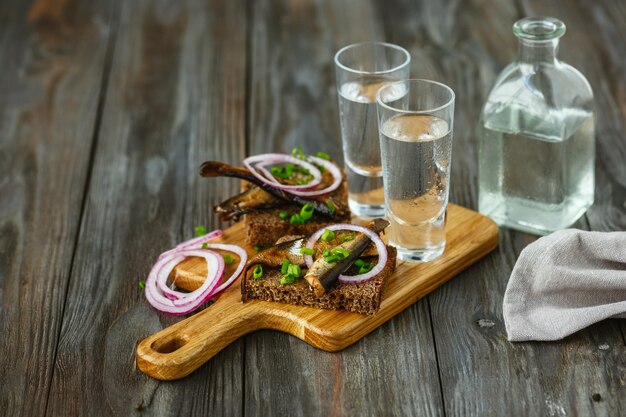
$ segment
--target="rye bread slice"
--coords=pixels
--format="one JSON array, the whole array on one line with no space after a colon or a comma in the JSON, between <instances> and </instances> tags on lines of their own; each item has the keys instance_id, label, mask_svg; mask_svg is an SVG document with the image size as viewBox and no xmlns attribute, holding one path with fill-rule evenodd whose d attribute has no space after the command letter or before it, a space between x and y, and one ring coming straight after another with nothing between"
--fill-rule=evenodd
<instances>
[{"instance_id":1,"label":"rye bread slice","mask_svg":"<svg viewBox=\"0 0 626 417\"><path fill-rule=\"evenodd\" d=\"M316 213L303 225L295 225L290 223L290 219L291 215L300 213L301 206L294 204L284 204L286 205L273 209L267 209L256 212L248 213L243 216L246 237L245 243L250 246L260 246L265 247L273 245L277 240L286 235L310 235L321 228L333 223L350 223L350 210L346 210L346 215L340 218L332 218ZM347 206L348 206L347 197L348 195L346 181L344 180L340 187L330 195ZM288 217L285 219L280 219L280 211L288 212Z\"/></svg>"},{"instance_id":2,"label":"rye bread slice","mask_svg":"<svg viewBox=\"0 0 626 417\"><path fill-rule=\"evenodd\" d=\"M252 277L252 270L247 270L242 279L242 300L255 299L315 307L321 309L344 310L367 315L373 315L379 310L385 288L395 268L397 251L394 247L388 247L389 257L384 269L375 277L365 283L355 284L344 284L337 282L321 297L316 297L310 286L303 278L290 285L280 285L281 274L280 270L265 268L263 278L256 280Z\"/></svg>"}]
</instances>

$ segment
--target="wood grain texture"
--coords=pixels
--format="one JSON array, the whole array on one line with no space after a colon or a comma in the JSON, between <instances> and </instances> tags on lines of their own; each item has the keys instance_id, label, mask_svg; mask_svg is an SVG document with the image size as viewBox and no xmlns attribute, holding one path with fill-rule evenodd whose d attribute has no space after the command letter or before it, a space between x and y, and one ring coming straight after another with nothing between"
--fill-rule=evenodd
<instances>
[{"instance_id":1,"label":"wood grain texture","mask_svg":"<svg viewBox=\"0 0 626 417\"><path fill-rule=\"evenodd\" d=\"M354 344L337 355L328 355L287 335L270 332L258 332L245 337L245 416L285 415L296 416L319 415L442 415L443 411L432 331L427 303L422 300L370 334L365 341ZM333 56L337 50L350 43L372 40L391 40L386 32L378 1L293 1L254 1L250 13L250 43L249 150L251 154L269 151L288 151L297 144L307 152L327 151L332 155L341 155L341 143ZM407 6L413 17L416 11Z\"/></svg>"},{"instance_id":2,"label":"wood grain texture","mask_svg":"<svg viewBox=\"0 0 626 417\"><path fill-rule=\"evenodd\" d=\"M133 1L123 3L113 57L84 215L71 277L47 414L53 416L164 415L242 415L241 407L242 375L242 344L236 344L211 365L179 384L158 384L135 369L135 341L177 320L161 316L147 306L138 281L145 278L157 254L192 235L194 226L203 223L207 228L219 226L208 209L212 203L237 191L235 182L201 180L197 170L204 159L240 160L244 150L246 19L243 1L211 2L189 0L178 2Z\"/></svg>"},{"instance_id":3,"label":"wood grain texture","mask_svg":"<svg viewBox=\"0 0 626 417\"><path fill-rule=\"evenodd\" d=\"M105 57L111 34L112 5L105 1L85 3L69 2L54 5L49 2L1 2L0 5L0 150L0 414L7 416L41 416L45 414L72 260L79 228L83 199L90 166L90 156L102 81L105 74Z\"/></svg>"},{"instance_id":4,"label":"wood grain texture","mask_svg":"<svg viewBox=\"0 0 626 417\"><path fill-rule=\"evenodd\" d=\"M626 52L626 29L623 23L626 18L626 8L624 4L610 1L601 1L598 5L582 3L587 15L593 16L594 25L603 29L598 31L596 44L599 48L597 52L608 65L604 74L591 74L592 83L601 83L602 101L595 100L598 114L596 132L598 138L595 203L586 216L593 229L603 231L626 230L626 142L623 137L626 126L626 64L623 57ZM620 324L624 341L626 344L626 323L622 320Z\"/></svg>"},{"instance_id":5,"label":"wood grain texture","mask_svg":"<svg viewBox=\"0 0 626 417\"><path fill-rule=\"evenodd\" d=\"M328 354L290 336L270 331L256 332L230 345L207 365L180 382L164 383L146 377L134 368L135 341L179 320L156 315L135 283L145 275L159 252L190 236L195 225L222 226L209 208L238 190L237 180L217 179L196 181L197 163L210 158L238 164L245 154L302 146L308 151L341 152L332 56L339 47L358 41L385 40L405 46L412 54L411 75L447 82L457 93L451 189L451 201L476 209L476 125L479 111L497 74L514 58L517 45L510 26L524 14L547 14L562 18L568 26L559 55L587 75L596 95L597 127L596 201L576 227L595 230L626 230L626 60L626 4L612 0L472 0L212 1L186 0L179 2L148 0L127 2L52 0L6 1L0 4L0 268L0 415L331 415L481 416L486 415L624 415L626 320L609 320L560 342L509 344L505 339L501 305L506 282L520 251L537 237L501 229L499 249L339 354Z\"/></svg>"},{"instance_id":6,"label":"wood grain texture","mask_svg":"<svg viewBox=\"0 0 626 417\"><path fill-rule=\"evenodd\" d=\"M327 310L281 303L253 300L241 303L241 279L220 296L213 306L141 341L137 348L138 367L145 373L158 379L177 379L188 375L228 345L243 335L261 329L274 329L293 335L315 347L332 352L341 350L354 343L413 304L493 250L498 243L498 227L492 220L470 210L451 204L448 211L445 252L438 260L427 263L411 263L399 261L393 274L389 279L379 311L370 316L344 311ZM197 281L207 276L206 264L201 258L190 258L174 268L174 276L195 274ZM244 246L245 232L242 222L224 231L224 236L217 241ZM254 253L254 248L247 248L249 255Z\"/></svg>"}]
</instances>

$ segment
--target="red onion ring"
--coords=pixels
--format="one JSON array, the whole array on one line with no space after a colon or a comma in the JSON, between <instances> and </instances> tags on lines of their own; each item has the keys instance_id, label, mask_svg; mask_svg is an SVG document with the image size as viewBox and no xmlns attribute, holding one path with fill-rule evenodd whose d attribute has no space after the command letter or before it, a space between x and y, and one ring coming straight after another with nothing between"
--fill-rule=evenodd
<instances>
[{"instance_id":1,"label":"red onion ring","mask_svg":"<svg viewBox=\"0 0 626 417\"><path fill-rule=\"evenodd\" d=\"M194 248L199 249L197 246L205 243L206 242L222 236L223 230L217 229L213 231L201 236L193 238L176 245L176 247L161 254L158 259L178 253L185 250ZM172 289L168 286L166 281L158 281L157 284L161 292L167 297L173 300L186 297L189 293L183 293ZM178 257L178 263L182 262L185 257Z\"/></svg>"},{"instance_id":2,"label":"red onion ring","mask_svg":"<svg viewBox=\"0 0 626 417\"><path fill-rule=\"evenodd\" d=\"M160 271L157 272L157 285L161 290L164 286L170 293L169 295L162 291L164 295L168 296L172 300L174 305L179 306L186 305L193 301L202 294L201 290L202 286L195 290L187 293L172 290L165 285L173 268L171 268L166 275ZM206 256L203 257L207 260L207 278L203 283L210 279L215 279L216 283L212 287L211 292L208 297L212 296L213 291L220 281L224 271L224 261L221 255L213 251L204 250L200 251L191 249L184 252L189 254L185 256L176 256L176 263L174 263L174 267L188 256L196 256L191 253L203 253L214 259L219 260L216 266L214 265L215 272L210 271L212 266Z\"/></svg>"},{"instance_id":3,"label":"red onion ring","mask_svg":"<svg viewBox=\"0 0 626 417\"><path fill-rule=\"evenodd\" d=\"M343 179L341 171L335 164L324 159L313 156L306 156L309 162L301 160L290 155L284 154L261 154L244 159L244 166L256 177L267 184L275 188L283 190L293 195L305 197L312 197L324 195L337 189L340 185ZM314 176L314 180L308 184L301 186L288 186L280 183L263 167L275 163L281 163L286 162L299 164L306 167ZM321 174L318 168L311 163L320 165L329 171L333 177L333 181L331 185L319 190L310 190L321 183ZM316 184L316 177L315 172L319 173L320 179ZM257 170L261 171L264 175L260 174Z\"/></svg>"},{"instance_id":4,"label":"red onion ring","mask_svg":"<svg viewBox=\"0 0 626 417\"><path fill-rule=\"evenodd\" d=\"M214 252L189 249L161 257L153 267L146 282L146 297L149 303L158 310L171 314L178 315L188 314L196 309L210 298L218 284L219 280L223 273L224 265L223 258ZM206 258L208 271L207 278L198 289L190 293L183 299L175 300L171 300L163 296L159 290L158 285L158 281L166 281L173 268L186 256L196 256Z\"/></svg>"},{"instance_id":5,"label":"red onion ring","mask_svg":"<svg viewBox=\"0 0 626 417\"><path fill-rule=\"evenodd\" d=\"M252 156L244 159L243 164L252 174L260 180L276 188L291 192L294 191L312 189L321 183L322 176L320 170L315 166L308 162L286 154L274 154L270 153ZM286 185L277 181L272 174L263 167L270 165L280 164L282 163L289 163L300 166L308 170L310 174L314 177L312 181L304 185ZM261 170L265 175L260 175L257 169Z\"/></svg>"},{"instance_id":6,"label":"red onion ring","mask_svg":"<svg viewBox=\"0 0 626 417\"><path fill-rule=\"evenodd\" d=\"M226 244L206 244L207 248L223 250L232 252L239 256L240 260L239 265L230 277L220 284L224 274L224 260L221 255L211 250L196 247L218 237L224 233L220 230L216 230L205 235L188 240L161 254L150 272L146 282L145 294L148 301L152 306L159 310L170 314L181 315L187 314L195 310L208 300L228 288L241 275L247 261L247 252L239 246ZM171 289L167 285L169 276L174 268L186 258L192 256L203 257L207 263L207 277L199 288L189 293L185 293Z\"/></svg>"},{"instance_id":7,"label":"red onion ring","mask_svg":"<svg viewBox=\"0 0 626 417\"><path fill-rule=\"evenodd\" d=\"M225 244L206 244L207 249L203 248L202 251L206 251L209 249L215 249L227 251L235 253L240 259L237 269L211 293L211 298L219 294L230 286L242 273L247 261L247 254L245 250L237 245ZM177 300L186 298L192 296L193 292L191 293L182 292L174 290L167 285L167 280L157 282L160 291L167 297L173 300ZM171 255L175 255L180 254L181 250L174 249L170 251ZM178 262L179 263L183 261L185 257L183 256L177 256ZM208 252L215 253L213 251ZM221 257L218 253L217 255Z\"/></svg>"},{"instance_id":8,"label":"red onion ring","mask_svg":"<svg viewBox=\"0 0 626 417\"><path fill-rule=\"evenodd\" d=\"M341 184L343 180L343 176L340 169L333 163L324 159L313 156L307 156L308 160L318 165L322 166L330 172L333 177L333 182L327 187L320 190L303 191L293 190L288 190L288 192L294 195L304 197L312 197L324 195L329 193L337 189Z\"/></svg>"},{"instance_id":9,"label":"red onion ring","mask_svg":"<svg viewBox=\"0 0 626 417\"><path fill-rule=\"evenodd\" d=\"M176 300L180 298L184 298L186 294L174 290L167 285L167 279L165 280L157 280L157 285L158 289L161 293L167 297L172 300ZM159 258L163 257L167 257L170 262L176 260L175 266L186 258L183 256L178 256L175 254L181 251L176 252L173 250L161 255Z\"/></svg>"},{"instance_id":10,"label":"red onion ring","mask_svg":"<svg viewBox=\"0 0 626 417\"><path fill-rule=\"evenodd\" d=\"M260 171L267 180L272 183L269 185L274 185L282 187L292 187L284 191L299 190L310 190L318 186L321 182L321 173L318 168L313 165L310 165L320 174L319 181L315 177L309 183L301 185L289 186L281 183L275 178L273 174L264 167L270 165L274 165L274 163L265 162L260 162L253 166L254 169ZM297 161L306 162L301 160L300 160Z\"/></svg>"},{"instance_id":11,"label":"red onion ring","mask_svg":"<svg viewBox=\"0 0 626 417\"><path fill-rule=\"evenodd\" d=\"M246 251L242 248L236 245L226 244L206 244L210 248L217 249L232 252L239 256L240 260L239 264L237 268L229 278L218 286L213 292L210 297L212 297L220 293L228 288L242 273L244 268L247 261L247 255Z\"/></svg>"},{"instance_id":12,"label":"red onion ring","mask_svg":"<svg viewBox=\"0 0 626 417\"><path fill-rule=\"evenodd\" d=\"M180 250L191 248L206 242L222 236L224 231L217 229L202 236L196 237L183 242L177 245L172 249L165 252L159 255L159 259L171 253L180 252Z\"/></svg>"},{"instance_id":13,"label":"red onion ring","mask_svg":"<svg viewBox=\"0 0 626 417\"><path fill-rule=\"evenodd\" d=\"M361 283L370 280L383 270L387 262L388 256L387 247L378 234L367 228L352 224L333 224L320 229L309 238L305 246L310 249L314 249L314 245L322 235L326 229L333 231L342 230L348 230L365 234L369 238L374 242L378 252L378 263L368 273L352 276L339 275L338 280L343 283ZM310 268L313 262L312 255L305 255L304 257L307 267Z\"/></svg>"}]
</instances>

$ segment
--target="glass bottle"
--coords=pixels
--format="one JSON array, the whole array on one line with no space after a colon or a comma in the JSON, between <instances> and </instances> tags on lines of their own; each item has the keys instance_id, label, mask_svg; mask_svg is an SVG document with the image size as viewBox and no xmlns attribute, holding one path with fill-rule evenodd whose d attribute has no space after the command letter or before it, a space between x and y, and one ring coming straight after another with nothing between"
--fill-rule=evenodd
<instances>
[{"instance_id":1,"label":"glass bottle","mask_svg":"<svg viewBox=\"0 0 626 417\"><path fill-rule=\"evenodd\" d=\"M570 226L592 205L594 196L594 173L595 143L592 89L584 76L573 67L557 59L558 40L565 32L565 25L558 19L546 17L530 17L517 21L512 30L519 40L518 60L507 66L498 77L483 108L479 125L479 211L492 218L501 225L533 233L544 234Z\"/></svg>"}]
</instances>

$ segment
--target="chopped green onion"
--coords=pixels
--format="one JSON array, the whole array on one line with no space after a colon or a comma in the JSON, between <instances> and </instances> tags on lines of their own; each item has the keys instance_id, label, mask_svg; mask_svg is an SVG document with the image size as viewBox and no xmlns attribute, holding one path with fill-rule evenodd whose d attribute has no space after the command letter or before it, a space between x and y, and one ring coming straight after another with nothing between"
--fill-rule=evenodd
<instances>
[{"instance_id":1,"label":"chopped green onion","mask_svg":"<svg viewBox=\"0 0 626 417\"><path fill-rule=\"evenodd\" d=\"M295 278L293 276L289 275L286 275L281 278L280 283L283 285L289 285L294 283L295 282Z\"/></svg>"},{"instance_id":2,"label":"chopped green onion","mask_svg":"<svg viewBox=\"0 0 626 417\"><path fill-rule=\"evenodd\" d=\"M255 245L254 248L255 251L258 252L259 252L265 249L263 246L261 246Z\"/></svg>"},{"instance_id":3,"label":"chopped green onion","mask_svg":"<svg viewBox=\"0 0 626 417\"><path fill-rule=\"evenodd\" d=\"M253 278L256 280L260 279L263 275L263 270L262 265L258 264L253 271Z\"/></svg>"},{"instance_id":4,"label":"chopped green onion","mask_svg":"<svg viewBox=\"0 0 626 417\"><path fill-rule=\"evenodd\" d=\"M294 165L292 164L286 164L285 167L285 172L286 176L290 179L292 177L294 169Z\"/></svg>"},{"instance_id":5,"label":"chopped green onion","mask_svg":"<svg viewBox=\"0 0 626 417\"><path fill-rule=\"evenodd\" d=\"M285 211L282 211L279 213L279 217L284 220L290 215Z\"/></svg>"},{"instance_id":6,"label":"chopped green onion","mask_svg":"<svg viewBox=\"0 0 626 417\"><path fill-rule=\"evenodd\" d=\"M145 281L141 280L138 284L141 289L145 289Z\"/></svg>"},{"instance_id":7,"label":"chopped green onion","mask_svg":"<svg viewBox=\"0 0 626 417\"><path fill-rule=\"evenodd\" d=\"M304 154L302 148L298 146L297 146L293 148L291 152L293 156L300 159L304 159Z\"/></svg>"},{"instance_id":8,"label":"chopped green onion","mask_svg":"<svg viewBox=\"0 0 626 417\"><path fill-rule=\"evenodd\" d=\"M325 172L325 168L321 165L314 164L318 169L321 173Z\"/></svg>"},{"instance_id":9,"label":"chopped green onion","mask_svg":"<svg viewBox=\"0 0 626 417\"><path fill-rule=\"evenodd\" d=\"M314 250L307 247L303 247L300 249L300 253L306 255L314 255Z\"/></svg>"},{"instance_id":10,"label":"chopped green onion","mask_svg":"<svg viewBox=\"0 0 626 417\"><path fill-rule=\"evenodd\" d=\"M333 255L329 256L325 256L324 259L327 263L335 263L341 260L340 256L336 255Z\"/></svg>"},{"instance_id":11,"label":"chopped green onion","mask_svg":"<svg viewBox=\"0 0 626 417\"><path fill-rule=\"evenodd\" d=\"M342 241L345 242L349 241L354 240L355 236L354 234L346 234L342 235Z\"/></svg>"},{"instance_id":12,"label":"chopped green onion","mask_svg":"<svg viewBox=\"0 0 626 417\"><path fill-rule=\"evenodd\" d=\"M223 256L224 262L227 265L233 264L234 260L233 256L227 254Z\"/></svg>"},{"instance_id":13,"label":"chopped green onion","mask_svg":"<svg viewBox=\"0 0 626 417\"><path fill-rule=\"evenodd\" d=\"M370 263L366 263L360 267L358 272L359 274L363 274L369 272L372 268L372 264Z\"/></svg>"},{"instance_id":14,"label":"chopped green onion","mask_svg":"<svg viewBox=\"0 0 626 417\"><path fill-rule=\"evenodd\" d=\"M318 157L322 159L329 160L331 159L330 155L324 152L319 152L315 155Z\"/></svg>"},{"instance_id":15,"label":"chopped green onion","mask_svg":"<svg viewBox=\"0 0 626 417\"><path fill-rule=\"evenodd\" d=\"M203 243L201 247L201 249L209 249L208 245L207 243Z\"/></svg>"},{"instance_id":16,"label":"chopped green onion","mask_svg":"<svg viewBox=\"0 0 626 417\"><path fill-rule=\"evenodd\" d=\"M282 264L281 269L281 273L284 275L286 275L288 271L288 268L290 264L289 260L286 258L285 258Z\"/></svg>"},{"instance_id":17,"label":"chopped green onion","mask_svg":"<svg viewBox=\"0 0 626 417\"><path fill-rule=\"evenodd\" d=\"M323 254L324 260L328 263L333 263L338 262L346 258L349 254L349 252L343 248L338 247L331 250L325 250Z\"/></svg>"},{"instance_id":18,"label":"chopped green onion","mask_svg":"<svg viewBox=\"0 0 626 417\"><path fill-rule=\"evenodd\" d=\"M288 267L287 275L292 276L295 278L299 278L301 274L301 269L299 265L295 264L290 264Z\"/></svg>"},{"instance_id":19,"label":"chopped green onion","mask_svg":"<svg viewBox=\"0 0 626 417\"><path fill-rule=\"evenodd\" d=\"M365 265L366 262L361 259L357 259L354 263L355 266L360 267L364 265Z\"/></svg>"},{"instance_id":20,"label":"chopped green onion","mask_svg":"<svg viewBox=\"0 0 626 417\"><path fill-rule=\"evenodd\" d=\"M311 204L307 203L302 207L300 214L300 218L304 221L305 221L309 220L312 216L314 211L314 208Z\"/></svg>"},{"instance_id":21,"label":"chopped green onion","mask_svg":"<svg viewBox=\"0 0 626 417\"><path fill-rule=\"evenodd\" d=\"M303 180L299 179L296 180L296 185L304 185L308 184L308 181Z\"/></svg>"},{"instance_id":22,"label":"chopped green onion","mask_svg":"<svg viewBox=\"0 0 626 417\"><path fill-rule=\"evenodd\" d=\"M285 168L283 168L276 166L271 167L271 172L274 177L284 179L290 179L291 175L290 174L286 172Z\"/></svg>"},{"instance_id":23,"label":"chopped green onion","mask_svg":"<svg viewBox=\"0 0 626 417\"><path fill-rule=\"evenodd\" d=\"M344 259L348 257L350 252L345 249L340 247L337 247L333 249L331 251L332 256L333 255L338 256L342 259Z\"/></svg>"},{"instance_id":24,"label":"chopped green onion","mask_svg":"<svg viewBox=\"0 0 626 417\"><path fill-rule=\"evenodd\" d=\"M333 239L335 238L335 234L332 230L326 229L325 229L321 237L321 240L328 242Z\"/></svg>"},{"instance_id":25,"label":"chopped green onion","mask_svg":"<svg viewBox=\"0 0 626 417\"><path fill-rule=\"evenodd\" d=\"M328 207L330 214L334 214L336 210L336 208L332 202L328 201L326 203L327 208Z\"/></svg>"},{"instance_id":26,"label":"chopped green onion","mask_svg":"<svg viewBox=\"0 0 626 417\"><path fill-rule=\"evenodd\" d=\"M195 232L197 236L203 236L207 234L206 230L204 226L200 225L195 227Z\"/></svg>"},{"instance_id":27,"label":"chopped green onion","mask_svg":"<svg viewBox=\"0 0 626 417\"><path fill-rule=\"evenodd\" d=\"M293 214L290 219L290 223L296 225L300 225L304 224L304 220L302 218L299 214Z\"/></svg>"}]
</instances>

